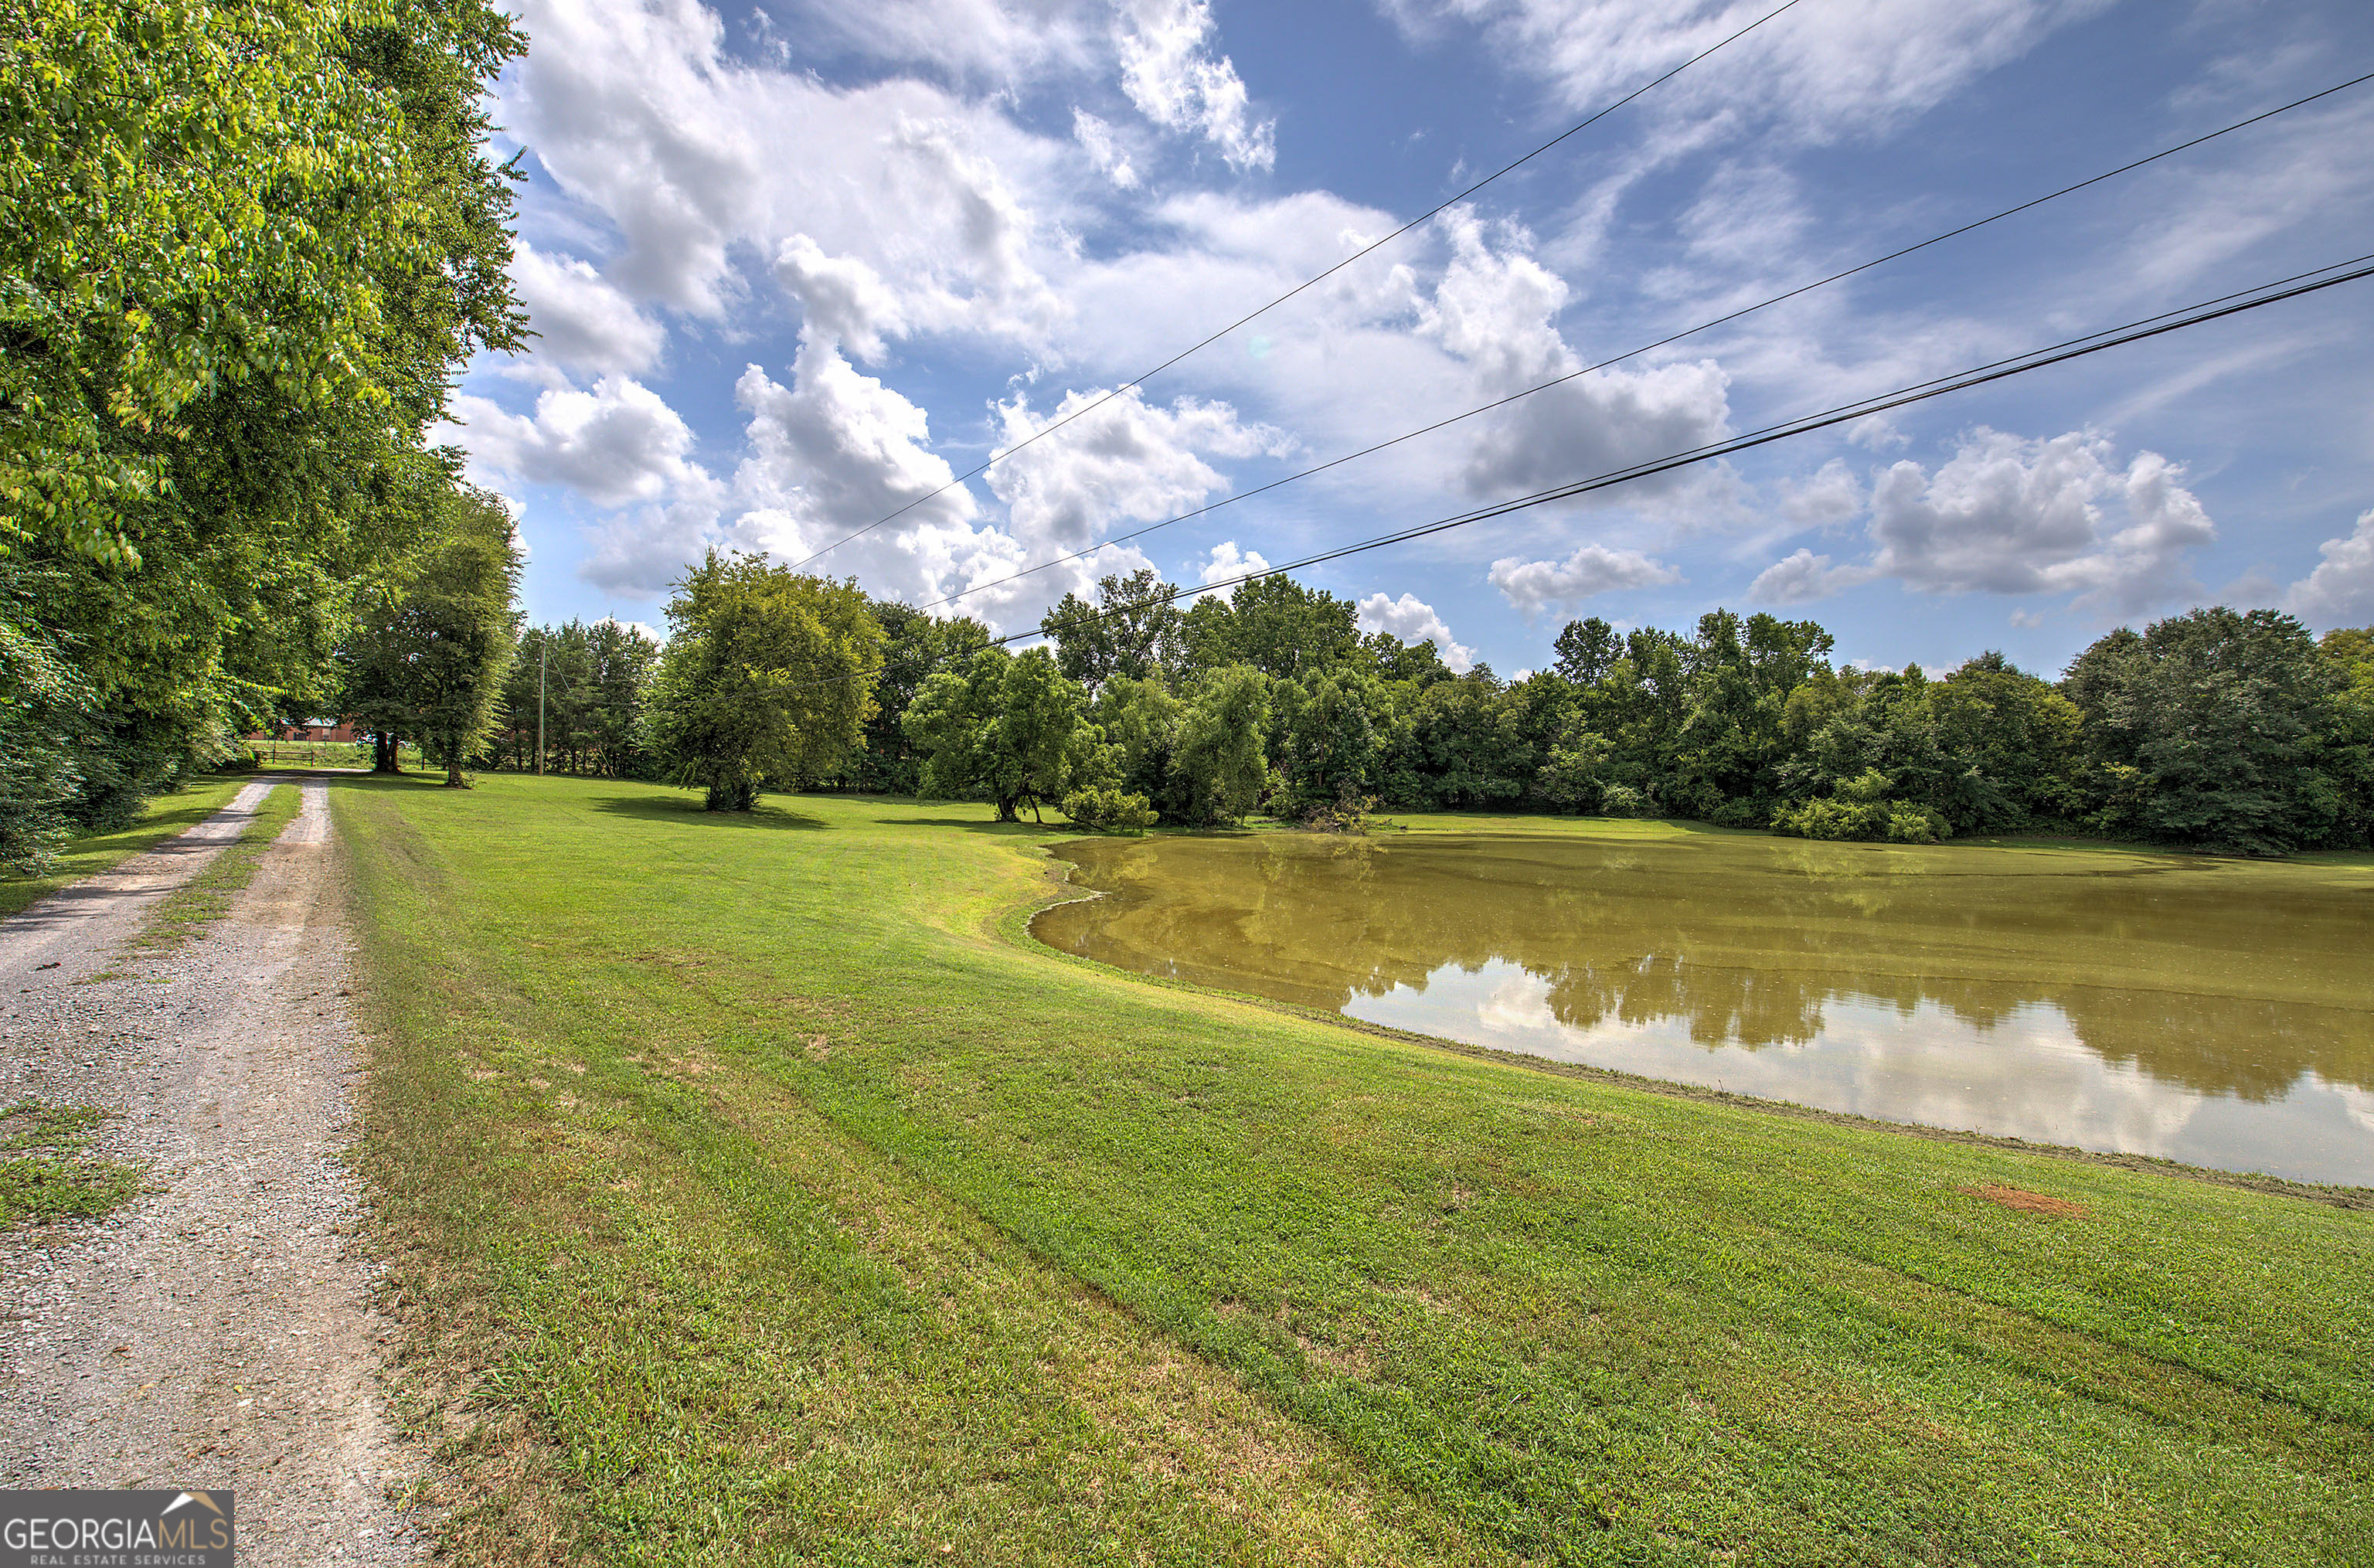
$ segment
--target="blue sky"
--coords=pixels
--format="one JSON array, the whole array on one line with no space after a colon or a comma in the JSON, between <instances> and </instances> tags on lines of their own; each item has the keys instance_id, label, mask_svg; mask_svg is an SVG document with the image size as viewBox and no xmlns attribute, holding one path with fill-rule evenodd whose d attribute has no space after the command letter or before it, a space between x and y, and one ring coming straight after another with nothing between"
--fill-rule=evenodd
<instances>
[{"instance_id":1,"label":"blue sky","mask_svg":"<svg viewBox=\"0 0 2374 1568\"><path fill-rule=\"evenodd\" d=\"M660 622L668 583L711 545L799 559L887 514L1334 263L1771 8L1778 0L525 0L530 49L497 95L505 148L524 148L518 285L542 336L531 353L475 363L446 433L521 511L530 615ZM1367 459L1116 546L1104 541L1662 336L2374 68L2374 8L2215 0L1802 0L1739 41L1290 303L816 563L876 593L964 611L1019 631L1065 590L1144 564L1189 585L1670 452L2374 250L2374 82L1924 253ZM2374 621L2374 279L1643 484L1299 572L1362 606L1363 621L1510 673L1538 666L1570 616L1684 628L1716 605L1820 619L1848 660L1944 668L1989 647L2049 674L2107 628L2210 601L2287 607L2319 629ZM1019 569L1090 548L1090 558L992 587Z\"/></svg>"}]
</instances>

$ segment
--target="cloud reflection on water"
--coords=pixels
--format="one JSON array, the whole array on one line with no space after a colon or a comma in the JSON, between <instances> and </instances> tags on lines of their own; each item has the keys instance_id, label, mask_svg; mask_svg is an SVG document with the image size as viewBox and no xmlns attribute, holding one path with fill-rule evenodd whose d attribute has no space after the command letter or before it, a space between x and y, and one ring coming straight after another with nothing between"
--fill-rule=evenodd
<instances>
[{"instance_id":1,"label":"cloud reflection on water","mask_svg":"<svg viewBox=\"0 0 2374 1568\"><path fill-rule=\"evenodd\" d=\"M1334 842L1278 836L1064 846L1086 883L1113 895L1046 914L1034 927L1044 940L1108 962L1278 998L1432 1035L1877 1117L2327 1181L2374 1185L2374 1017L2362 977L2371 875L2133 855L1816 845L1738 835L1626 842L1510 836Z\"/></svg>"},{"instance_id":2,"label":"cloud reflection on water","mask_svg":"<svg viewBox=\"0 0 2374 1568\"><path fill-rule=\"evenodd\" d=\"M2305 1179L2374 1185L2374 1142L2298 1160L2277 1123L2321 1119L2320 1101L2367 1132L2374 1132L2374 1094L2306 1073L2273 1100L2203 1094L2091 1050L2058 1006L2027 1004L1991 1022L1976 1022L1938 1003L1922 1002L1908 1011L1891 1003L1834 998L1822 1008L1818 1031L1799 1042L1759 1049L1693 1039L1689 1019L1675 1014L1633 1021L1611 1017L1580 1027L1558 1020L1548 978L1498 960L1473 971L1448 964L1428 976L1423 990L1399 984L1383 996L1354 997L1342 1009L1358 1020L1466 1043L1887 1120L2219 1166L2255 1148L2250 1168ZM2202 1114L2222 1098L2243 1111L2241 1120Z\"/></svg>"}]
</instances>

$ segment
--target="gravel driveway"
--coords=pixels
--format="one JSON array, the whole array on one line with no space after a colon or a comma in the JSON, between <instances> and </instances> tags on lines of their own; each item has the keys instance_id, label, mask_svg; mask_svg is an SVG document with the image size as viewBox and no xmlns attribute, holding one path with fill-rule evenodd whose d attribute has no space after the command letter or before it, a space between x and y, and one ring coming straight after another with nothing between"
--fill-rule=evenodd
<instances>
[{"instance_id":1,"label":"gravel driveway","mask_svg":"<svg viewBox=\"0 0 2374 1568\"><path fill-rule=\"evenodd\" d=\"M146 1191L107 1219L0 1232L0 1487L221 1487L234 1491L242 1564L407 1563L424 1555L417 1532L388 1497L411 1477L377 1381L389 1325L370 1308L375 1271L351 1243L364 1219L358 1185L338 1157L353 1132L350 1090L360 1064L323 779L298 783L303 805L223 920L170 952L144 955L128 948L148 910L237 835L273 784L249 784L225 810L171 842L0 923L0 1103L28 1098L105 1108L99 1152L147 1165Z\"/></svg>"}]
</instances>

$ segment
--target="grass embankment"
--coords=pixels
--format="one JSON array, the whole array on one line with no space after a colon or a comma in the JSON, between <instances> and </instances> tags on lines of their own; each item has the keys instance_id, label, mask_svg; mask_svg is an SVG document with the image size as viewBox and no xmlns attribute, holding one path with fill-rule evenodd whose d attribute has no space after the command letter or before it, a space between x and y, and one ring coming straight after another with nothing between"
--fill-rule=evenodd
<instances>
[{"instance_id":1,"label":"grass embankment","mask_svg":"<svg viewBox=\"0 0 2374 1568\"><path fill-rule=\"evenodd\" d=\"M981 809L833 798L777 801L749 819L705 818L683 794L614 782L488 777L468 794L373 780L333 790L356 873L377 1027L363 1157L382 1188L424 1422L445 1435L441 1488L463 1559L891 1562L2336 1562L2363 1557L2374 1507L2374 1213L1711 1104L1455 1055L1134 979L1011 941L1011 912L1052 891L1040 846L1065 831L988 825Z\"/></svg>"},{"instance_id":2,"label":"grass embankment","mask_svg":"<svg viewBox=\"0 0 2374 1568\"><path fill-rule=\"evenodd\" d=\"M149 798L137 823L118 831L78 837L65 846L48 872L37 878L0 878L0 917L15 914L52 892L110 869L128 856L147 850L206 819L227 805L246 780L239 778L205 775L179 791Z\"/></svg>"},{"instance_id":3,"label":"grass embankment","mask_svg":"<svg viewBox=\"0 0 2374 1568\"><path fill-rule=\"evenodd\" d=\"M149 950L171 949L198 935L225 914L252 881L266 852L301 808L300 788L292 784L269 787L239 835L200 870L164 897L146 918L134 946Z\"/></svg>"}]
</instances>

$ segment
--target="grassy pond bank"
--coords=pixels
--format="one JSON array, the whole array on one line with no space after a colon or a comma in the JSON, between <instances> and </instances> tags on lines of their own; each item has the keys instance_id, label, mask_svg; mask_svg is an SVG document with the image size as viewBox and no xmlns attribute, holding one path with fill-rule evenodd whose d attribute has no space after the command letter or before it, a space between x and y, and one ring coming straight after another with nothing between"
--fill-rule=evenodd
<instances>
[{"instance_id":1,"label":"grassy pond bank","mask_svg":"<svg viewBox=\"0 0 2374 1568\"><path fill-rule=\"evenodd\" d=\"M360 776L331 786L354 887L374 1032L361 1161L379 1188L411 1421L440 1446L432 1491L461 1560L892 1563L2342 1562L2366 1560L2374 1487L2374 1211L1651 1091L1357 1030L1067 957L1026 937L1031 914L1070 892L1045 850L1075 832L987 822L982 808L852 798L771 798L747 819L704 816L683 792L608 781L487 776L469 793Z\"/></svg>"}]
</instances>

